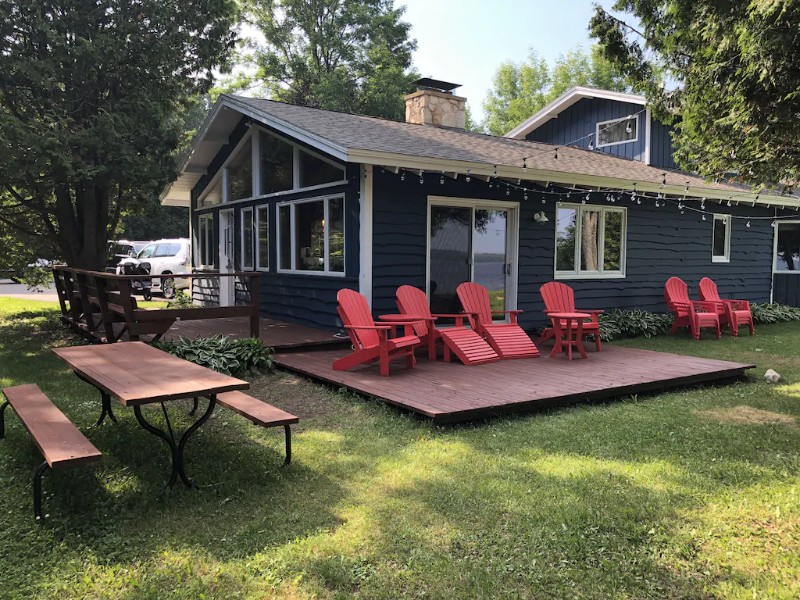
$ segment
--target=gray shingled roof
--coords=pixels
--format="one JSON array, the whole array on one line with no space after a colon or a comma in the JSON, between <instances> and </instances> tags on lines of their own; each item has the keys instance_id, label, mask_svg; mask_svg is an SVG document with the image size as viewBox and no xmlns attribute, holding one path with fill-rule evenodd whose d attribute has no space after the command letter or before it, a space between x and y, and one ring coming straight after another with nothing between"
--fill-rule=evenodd
<instances>
[{"instance_id":1,"label":"gray shingled roof","mask_svg":"<svg viewBox=\"0 0 800 600\"><path fill-rule=\"evenodd\" d=\"M667 186L685 186L712 188L719 191L746 192L746 187L719 183L709 183L697 176L648 166L641 162L617 157L601 152L572 147L558 147L558 158L554 159L556 146L541 143L493 136L434 126L413 124L293 105L262 99L231 96L232 101L243 103L266 116L272 116L349 151L356 150L503 166L522 167L524 158L528 168L589 176L610 177L636 182L660 184L665 173Z\"/></svg>"}]
</instances>

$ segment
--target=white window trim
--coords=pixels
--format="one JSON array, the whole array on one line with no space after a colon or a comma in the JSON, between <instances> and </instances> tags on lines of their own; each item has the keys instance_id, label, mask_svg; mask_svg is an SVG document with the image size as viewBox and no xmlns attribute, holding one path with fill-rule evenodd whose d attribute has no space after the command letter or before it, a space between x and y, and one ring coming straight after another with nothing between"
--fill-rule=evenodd
<instances>
[{"instance_id":1,"label":"white window trim","mask_svg":"<svg viewBox=\"0 0 800 600\"><path fill-rule=\"evenodd\" d=\"M233 205L263 199L268 199L303 192L321 190L335 186L339 186L347 183L346 166L305 147L300 145L288 138L252 124L250 129L233 149L220 168L198 197L198 207L195 211L212 209L224 205ZM252 140L253 180L252 191L260 189L261 178L260 169L260 138L262 134L274 137L292 146L293 150L293 185L292 189L234 200L228 199L228 166L241 150L248 140ZM341 170L343 179L337 181L300 188L300 150ZM201 207L200 205L220 178L222 178L221 203L213 206Z\"/></svg>"},{"instance_id":2,"label":"white window trim","mask_svg":"<svg viewBox=\"0 0 800 600\"><path fill-rule=\"evenodd\" d=\"M213 246L213 232L214 216L211 212L198 215L198 256L198 268L203 269L215 269L214 263L208 264L203 263L204 246L205 244L205 252L206 256L214 257ZM204 231L202 224L203 221L208 221Z\"/></svg>"},{"instance_id":3,"label":"white window trim","mask_svg":"<svg viewBox=\"0 0 800 600\"><path fill-rule=\"evenodd\" d=\"M609 147L623 144L632 143L638 141L639 127L639 120L638 115L631 115L620 118L612 119L596 123L595 137L596 147L599 148ZM599 132L601 126L623 121L629 121L631 120L636 122L635 131L636 135L634 138L622 141L603 144L599 144L600 136Z\"/></svg>"},{"instance_id":4,"label":"white window trim","mask_svg":"<svg viewBox=\"0 0 800 600\"><path fill-rule=\"evenodd\" d=\"M730 263L731 247L731 237L732 219L731 215L725 214L714 214L712 219L711 246L711 255L713 263ZM720 256L714 255L714 228L715 229L717 220L725 222L726 232L724 243L724 255Z\"/></svg>"},{"instance_id":5,"label":"white window trim","mask_svg":"<svg viewBox=\"0 0 800 600\"><path fill-rule=\"evenodd\" d=\"M800 220L781 220L776 223L773 238L773 244L772 273L775 275L784 275L795 276L800 275L800 271L789 271L791 270L780 271L776 269L777 263L778 235L780 226L783 224L800 224Z\"/></svg>"},{"instance_id":6,"label":"white window trim","mask_svg":"<svg viewBox=\"0 0 800 600\"><path fill-rule=\"evenodd\" d=\"M342 199L343 205L343 231L346 237L346 202L344 194L335 194L327 196L320 196L312 198L306 198L278 203L276 207L277 259L277 271L282 274L288 274L309 276L346 277L347 242L345 237L344 259L344 272L333 272L329 270L329 246L328 231L325 232L324 243L324 270L318 271L297 269L295 248L296 244L296 215L295 207L300 204L323 201L324 205L324 218L326 223L330 223L328 212L330 200ZM291 269L281 268L281 254L282 250L280 224L280 209L287 206L290 210L290 259Z\"/></svg>"},{"instance_id":7,"label":"white window trim","mask_svg":"<svg viewBox=\"0 0 800 600\"><path fill-rule=\"evenodd\" d=\"M262 272L269 272L269 266L271 255L269 246L270 236L269 226L270 218L270 204L262 204L254 207L255 211L254 215L255 233L255 270ZM261 209L264 209L266 215L267 237L267 265L261 265L260 256L261 258L260 245L260 231L261 221L260 217Z\"/></svg>"},{"instance_id":8,"label":"white window trim","mask_svg":"<svg viewBox=\"0 0 800 600\"><path fill-rule=\"evenodd\" d=\"M255 211L255 207L251 206L241 208L240 215L240 248L241 264L242 270L248 270L252 271L255 267L256 258L255 257L256 246ZM251 212L252 233L251 262L249 266L245 264L246 251L245 244L245 213Z\"/></svg>"},{"instance_id":9,"label":"white window trim","mask_svg":"<svg viewBox=\"0 0 800 600\"><path fill-rule=\"evenodd\" d=\"M576 237L574 263L576 269L569 271L557 271L558 234L557 211L556 214L554 228L554 245L553 264L554 280L611 279L626 279L627 251L627 207L609 207L591 204L581 204L557 203L556 211L560 208L572 209L576 211ZM582 271L580 267L582 231L582 220L580 215L583 210L588 210L600 212L602 216L598 233L598 247L599 271ZM621 236L621 267L619 271L604 271L605 215L609 212L622 213Z\"/></svg>"}]
</instances>

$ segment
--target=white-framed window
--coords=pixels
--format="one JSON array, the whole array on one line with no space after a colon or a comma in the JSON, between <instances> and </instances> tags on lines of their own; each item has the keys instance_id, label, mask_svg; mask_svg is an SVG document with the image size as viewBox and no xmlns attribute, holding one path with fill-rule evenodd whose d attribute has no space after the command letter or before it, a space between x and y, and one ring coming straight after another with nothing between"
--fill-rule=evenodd
<instances>
[{"instance_id":1,"label":"white-framed window","mask_svg":"<svg viewBox=\"0 0 800 600\"><path fill-rule=\"evenodd\" d=\"M557 208L555 251L555 267L554 274L557 279L584 278L625 278L626 246L626 230L627 226L626 209L591 205L559 204Z\"/></svg>"},{"instance_id":2,"label":"white-framed window","mask_svg":"<svg viewBox=\"0 0 800 600\"><path fill-rule=\"evenodd\" d=\"M256 269L262 271L269 271L269 205L257 206L256 213L256 244L257 248L256 253Z\"/></svg>"},{"instance_id":3,"label":"white-framed window","mask_svg":"<svg viewBox=\"0 0 800 600\"><path fill-rule=\"evenodd\" d=\"M255 254L255 219L253 207L246 207L241 210L241 234L240 238L241 250L241 262L243 270L251 270L254 268Z\"/></svg>"},{"instance_id":4,"label":"white-framed window","mask_svg":"<svg viewBox=\"0 0 800 600\"><path fill-rule=\"evenodd\" d=\"M783 274L800 274L800 221L779 221L776 225L774 245L774 255L773 272Z\"/></svg>"},{"instance_id":5,"label":"white-framed window","mask_svg":"<svg viewBox=\"0 0 800 600\"><path fill-rule=\"evenodd\" d=\"M597 123L595 139L598 148L633 142L638 140L638 115L633 115L622 118L610 120Z\"/></svg>"},{"instance_id":6,"label":"white-framed window","mask_svg":"<svg viewBox=\"0 0 800 600\"><path fill-rule=\"evenodd\" d=\"M730 215L718 214L713 214L712 244L712 262L730 262L731 228L732 219Z\"/></svg>"},{"instance_id":7,"label":"white-framed window","mask_svg":"<svg viewBox=\"0 0 800 600\"><path fill-rule=\"evenodd\" d=\"M344 197L339 195L301 200L278 204L278 271L283 272L321 274L344 276L345 247L344 232Z\"/></svg>"},{"instance_id":8,"label":"white-framed window","mask_svg":"<svg viewBox=\"0 0 800 600\"><path fill-rule=\"evenodd\" d=\"M347 182L344 166L288 139L253 125L248 133L243 137L199 196L198 208L205 208L219 204L239 202L308 190L321 189Z\"/></svg>"},{"instance_id":9,"label":"white-framed window","mask_svg":"<svg viewBox=\"0 0 800 600\"><path fill-rule=\"evenodd\" d=\"M213 214L207 213L198 216L198 241L199 251L198 258L200 267L214 267L213 225L214 221Z\"/></svg>"}]
</instances>

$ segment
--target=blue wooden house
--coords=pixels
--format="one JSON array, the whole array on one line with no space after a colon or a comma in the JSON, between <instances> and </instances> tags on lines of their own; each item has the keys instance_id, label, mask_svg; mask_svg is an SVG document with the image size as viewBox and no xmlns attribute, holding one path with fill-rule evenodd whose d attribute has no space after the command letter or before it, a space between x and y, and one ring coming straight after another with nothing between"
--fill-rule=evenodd
<instances>
[{"instance_id":1,"label":"blue wooden house","mask_svg":"<svg viewBox=\"0 0 800 600\"><path fill-rule=\"evenodd\" d=\"M336 291L346 286L366 295L375 314L395 312L395 288L406 283L425 290L436 313L458 310L455 288L462 280L486 284L498 309L523 309L522 326L535 327L544 322L539 286L556 278L574 286L580 306L610 309L616 307L664 311L663 285L668 276L679 275L694 288L704 275L715 279L724 295L766 303L773 295L773 270L797 271L798 246L776 243L776 232L795 231L800 225L781 222L778 230L772 220L794 214L799 201L776 196L756 196L741 186L706 181L670 168L668 151L654 149L655 129L643 104L628 98L580 98L563 111L504 138L464 131L465 99L452 94L453 86L429 80L407 98L406 123L234 96L221 96L199 132L177 179L163 192L163 203L190 207L194 267L210 271L207 288L195 292L229 304L236 294L213 277L215 271L256 270L262 273L260 295L264 316L332 329L341 327L336 312ZM569 144L584 135L581 124L594 128L594 135ZM561 117L584 108L590 116Z\"/></svg>"}]
</instances>

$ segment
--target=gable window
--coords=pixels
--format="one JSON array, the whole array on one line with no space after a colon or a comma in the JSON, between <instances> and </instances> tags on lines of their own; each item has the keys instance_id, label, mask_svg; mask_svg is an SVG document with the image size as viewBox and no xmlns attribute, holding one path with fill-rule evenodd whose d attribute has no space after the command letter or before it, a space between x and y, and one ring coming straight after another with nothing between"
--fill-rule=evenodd
<instances>
[{"instance_id":1,"label":"gable window","mask_svg":"<svg viewBox=\"0 0 800 600\"><path fill-rule=\"evenodd\" d=\"M580 278L625 277L626 209L586 205L575 205L561 204L557 210L555 257L555 276L561 279Z\"/></svg>"},{"instance_id":2,"label":"gable window","mask_svg":"<svg viewBox=\"0 0 800 600\"><path fill-rule=\"evenodd\" d=\"M629 116L627 117L601 122L597 124L596 133L596 144L598 148L636 141L638 138L638 116Z\"/></svg>"},{"instance_id":3,"label":"gable window","mask_svg":"<svg viewBox=\"0 0 800 600\"><path fill-rule=\"evenodd\" d=\"M310 187L345 180L344 171L343 169L304 151L299 151L300 185L301 188Z\"/></svg>"},{"instance_id":4,"label":"gable window","mask_svg":"<svg viewBox=\"0 0 800 600\"><path fill-rule=\"evenodd\" d=\"M257 245L256 260L256 266L257 270L269 270L269 207L265 205L257 207L256 218L256 224L257 236L256 241Z\"/></svg>"},{"instance_id":5,"label":"gable window","mask_svg":"<svg viewBox=\"0 0 800 600\"><path fill-rule=\"evenodd\" d=\"M220 204L222 201L222 183L221 178L218 178L207 190L205 194L200 199L198 203L198 208L204 208L214 206Z\"/></svg>"},{"instance_id":6,"label":"gable window","mask_svg":"<svg viewBox=\"0 0 800 600\"><path fill-rule=\"evenodd\" d=\"M255 234L254 209L251 207L242 209L241 214L242 221L241 224L242 229L241 236L241 253L242 269L251 271L254 267L255 239L254 232Z\"/></svg>"},{"instance_id":7,"label":"gable window","mask_svg":"<svg viewBox=\"0 0 800 600\"><path fill-rule=\"evenodd\" d=\"M228 165L227 170L228 202L253 197L253 172L252 163L251 138L242 146Z\"/></svg>"},{"instance_id":8,"label":"gable window","mask_svg":"<svg viewBox=\"0 0 800 600\"><path fill-rule=\"evenodd\" d=\"M730 247L731 219L731 215L726 215L714 214L713 219L712 246L712 262L730 262Z\"/></svg>"},{"instance_id":9,"label":"gable window","mask_svg":"<svg viewBox=\"0 0 800 600\"><path fill-rule=\"evenodd\" d=\"M294 172L294 146L276 137L260 131L260 176L261 186L260 195L265 195L283 191L293 190Z\"/></svg>"},{"instance_id":10,"label":"gable window","mask_svg":"<svg viewBox=\"0 0 800 600\"><path fill-rule=\"evenodd\" d=\"M278 205L278 226L279 269L283 271L298 272L313 272L343 276L345 251L344 234L344 198L339 196L287 203Z\"/></svg>"},{"instance_id":11,"label":"gable window","mask_svg":"<svg viewBox=\"0 0 800 600\"><path fill-rule=\"evenodd\" d=\"M198 217L198 240L199 252L198 259L201 267L214 267L213 232L213 214L203 214Z\"/></svg>"}]
</instances>

